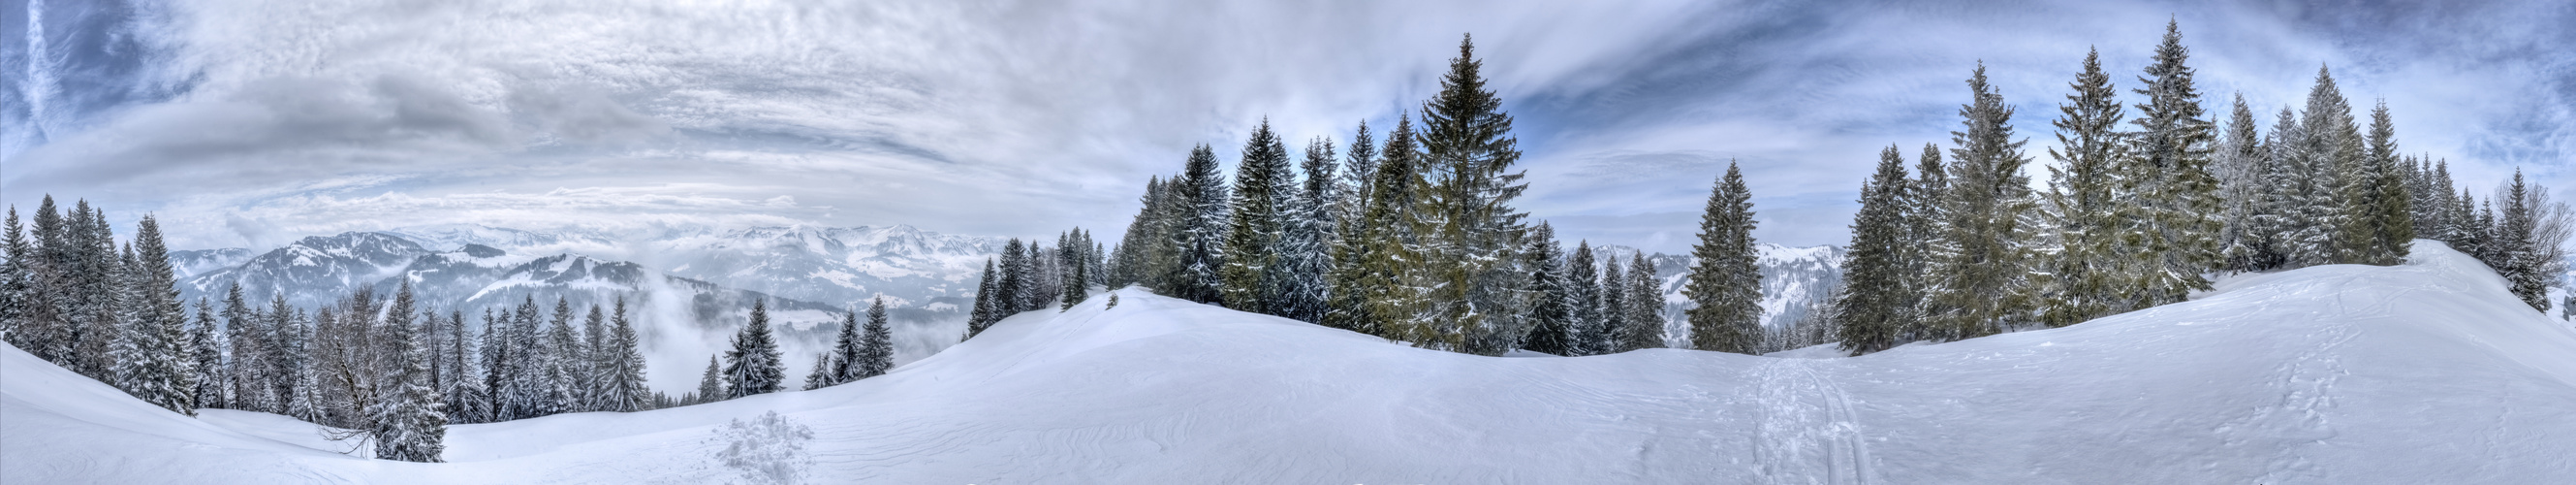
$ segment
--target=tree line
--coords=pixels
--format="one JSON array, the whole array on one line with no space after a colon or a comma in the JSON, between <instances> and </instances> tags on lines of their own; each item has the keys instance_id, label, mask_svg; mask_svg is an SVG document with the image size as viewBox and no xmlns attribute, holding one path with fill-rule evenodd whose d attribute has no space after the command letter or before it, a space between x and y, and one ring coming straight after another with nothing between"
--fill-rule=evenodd
<instances>
[{"instance_id":1,"label":"tree line","mask_svg":"<svg viewBox=\"0 0 2576 485\"><path fill-rule=\"evenodd\" d=\"M2572 230L2566 208L2518 174L2484 202L2455 187L2445 161L2401 153L2386 104L2375 105L2364 128L2328 70L2321 67L2302 109L2282 108L2267 134L2240 94L2224 122L2205 112L2177 23L2171 23L2133 93L2146 98L2134 106L2123 105L2096 52L2087 54L2052 125L2060 147L2051 149L2047 191L2033 191L2022 167L2032 161L2009 123L2014 111L1988 83L1981 64L1968 80L1971 95L1948 153L1926 144L1910 176L1900 148L1890 145L1862 187L1845 276L1826 316L1843 349L1858 355L1910 342L1960 340L2019 328L2056 327L2183 300L2192 292L2211 289L2209 275L2283 270L2325 264L2402 264L2415 237L2438 240L2474 256L2504 276L2514 293L2537 310L2548 311L2547 290L2565 270L2561 247Z\"/></svg>"}]
</instances>

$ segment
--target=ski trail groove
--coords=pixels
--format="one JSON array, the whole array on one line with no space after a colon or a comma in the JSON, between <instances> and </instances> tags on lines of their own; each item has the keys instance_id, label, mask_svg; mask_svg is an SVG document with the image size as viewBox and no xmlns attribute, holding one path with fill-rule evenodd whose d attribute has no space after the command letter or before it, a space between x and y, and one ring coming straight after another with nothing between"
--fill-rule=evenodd
<instances>
[{"instance_id":1,"label":"ski trail groove","mask_svg":"<svg viewBox=\"0 0 2576 485\"><path fill-rule=\"evenodd\" d=\"M1841 388L1812 368L1813 363L1799 359L1774 359L1761 365L1755 376L1761 387L1756 396L1761 417L1754 442L1756 458L1762 474L1773 484L1872 484L1869 456L1850 397Z\"/></svg>"}]
</instances>

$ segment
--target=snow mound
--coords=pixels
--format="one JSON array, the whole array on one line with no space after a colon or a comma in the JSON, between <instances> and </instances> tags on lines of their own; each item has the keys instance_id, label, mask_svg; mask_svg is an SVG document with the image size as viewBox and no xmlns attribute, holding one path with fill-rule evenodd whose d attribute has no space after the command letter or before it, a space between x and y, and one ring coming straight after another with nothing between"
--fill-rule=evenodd
<instances>
[{"instance_id":1,"label":"snow mound","mask_svg":"<svg viewBox=\"0 0 2576 485\"><path fill-rule=\"evenodd\" d=\"M2520 304L2491 271L2439 244L2417 243L2412 263L2396 267L2326 266L2236 279L2199 299L2067 327L1899 349L1857 358L1778 358L1664 349L1577 358L1489 358L1410 349L1367 336L1123 290L1117 308L1103 309L1105 295L1068 311L1014 315L970 341L877 378L830 388L632 414L590 413L450 428L447 465L363 461L238 432L157 410L11 349L1 353L0 482L704 483L738 475L720 459L727 425L774 411L814 436L802 446L801 475L860 483L2544 483L2576 475L2576 332Z\"/></svg>"}]
</instances>

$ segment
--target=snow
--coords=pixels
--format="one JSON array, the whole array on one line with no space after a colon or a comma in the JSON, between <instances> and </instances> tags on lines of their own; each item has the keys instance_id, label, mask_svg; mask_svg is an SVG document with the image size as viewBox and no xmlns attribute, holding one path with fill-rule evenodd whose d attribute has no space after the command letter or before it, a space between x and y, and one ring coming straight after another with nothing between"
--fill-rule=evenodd
<instances>
[{"instance_id":1,"label":"snow","mask_svg":"<svg viewBox=\"0 0 2576 485\"><path fill-rule=\"evenodd\" d=\"M1065 313L1047 310L1012 316L971 340L877 378L829 388L640 413L582 413L503 423L451 426L446 465L368 461L295 444L312 426L273 416L215 412L197 420L162 411L9 348L0 357L0 483L712 483L741 475L718 457L745 423L772 411L813 434L794 454L802 476L871 483L2551 483L2576 474L2576 331L2520 304L2493 273L2439 244L2418 243L2405 267L2327 266L2231 279L2199 299L2073 325L1836 359L1802 348L1780 358L1662 349L1577 358L1491 358L1418 350L1351 333L1122 290L1117 308L1103 310L1106 294Z\"/></svg>"}]
</instances>

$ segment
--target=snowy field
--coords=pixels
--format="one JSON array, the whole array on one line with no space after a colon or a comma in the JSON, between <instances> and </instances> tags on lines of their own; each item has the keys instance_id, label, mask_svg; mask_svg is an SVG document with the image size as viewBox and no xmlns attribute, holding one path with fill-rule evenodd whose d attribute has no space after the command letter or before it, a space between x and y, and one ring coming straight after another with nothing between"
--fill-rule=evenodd
<instances>
[{"instance_id":1,"label":"snowy field","mask_svg":"<svg viewBox=\"0 0 2576 485\"><path fill-rule=\"evenodd\" d=\"M2576 331L2523 306L2479 263L2437 244L2418 242L2413 263L2400 267L2324 266L2227 280L2197 300L2075 325L1837 359L1805 349L1788 359L1665 349L1581 358L1491 358L1410 349L1365 336L1126 291L1112 310L1101 296L1069 312L1033 312L1008 319L977 338L874 379L817 391L789 392L684 408L627 414L589 413L449 428L445 465L370 461L329 452L310 425L271 415L216 411L195 419L162 411L10 348L0 358L0 483L713 483L754 480L716 456L734 442L718 429L775 410L813 436L751 443L772 453L747 465L811 482L868 483L2569 483L2576 480Z\"/></svg>"}]
</instances>

